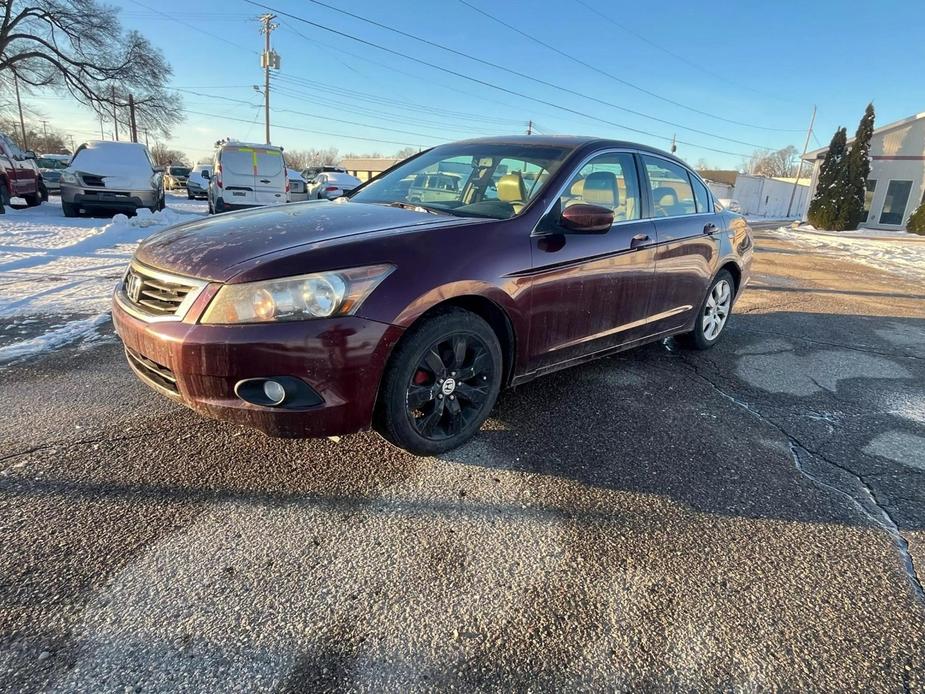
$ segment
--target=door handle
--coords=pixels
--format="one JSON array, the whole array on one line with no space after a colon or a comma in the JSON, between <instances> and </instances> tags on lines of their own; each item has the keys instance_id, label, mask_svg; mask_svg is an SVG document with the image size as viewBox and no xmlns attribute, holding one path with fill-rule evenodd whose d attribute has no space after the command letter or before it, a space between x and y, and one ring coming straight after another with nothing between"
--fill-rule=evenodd
<instances>
[{"instance_id":1,"label":"door handle","mask_svg":"<svg viewBox=\"0 0 925 694\"><path fill-rule=\"evenodd\" d=\"M718 231L718 227L711 222L704 226L703 231L706 234L712 234Z\"/></svg>"},{"instance_id":2,"label":"door handle","mask_svg":"<svg viewBox=\"0 0 925 694\"><path fill-rule=\"evenodd\" d=\"M266 184L271 182L271 180L269 179L260 179L260 182Z\"/></svg>"},{"instance_id":3,"label":"door handle","mask_svg":"<svg viewBox=\"0 0 925 694\"><path fill-rule=\"evenodd\" d=\"M639 233L632 237L630 245L630 249L636 249L644 246L650 239L649 235L643 233Z\"/></svg>"}]
</instances>

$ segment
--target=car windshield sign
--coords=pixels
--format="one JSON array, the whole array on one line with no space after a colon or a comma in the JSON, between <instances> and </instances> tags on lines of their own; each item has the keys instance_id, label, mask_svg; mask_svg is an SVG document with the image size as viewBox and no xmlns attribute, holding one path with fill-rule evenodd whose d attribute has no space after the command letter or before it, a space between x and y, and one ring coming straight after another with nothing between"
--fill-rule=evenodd
<instances>
[{"instance_id":1,"label":"car windshield sign","mask_svg":"<svg viewBox=\"0 0 925 694\"><path fill-rule=\"evenodd\" d=\"M352 202L419 206L428 210L453 215L505 219L518 215L530 201L535 199L572 150L565 147L519 143L466 143L437 147L407 162L368 184L350 198Z\"/></svg>"}]
</instances>

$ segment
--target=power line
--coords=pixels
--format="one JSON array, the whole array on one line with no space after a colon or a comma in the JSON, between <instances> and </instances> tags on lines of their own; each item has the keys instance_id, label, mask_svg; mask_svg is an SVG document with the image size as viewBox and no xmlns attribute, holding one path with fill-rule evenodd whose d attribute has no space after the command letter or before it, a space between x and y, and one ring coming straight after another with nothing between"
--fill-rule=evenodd
<instances>
[{"instance_id":1,"label":"power line","mask_svg":"<svg viewBox=\"0 0 925 694\"><path fill-rule=\"evenodd\" d=\"M681 124L654 116L577 91L503 66L435 42L375 21L325 3L318 0L306 0L312 3L377 27L459 56L514 75L521 78L582 98L647 119L725 141L769 151L773 149L765 146L750 142L727 137ZM261 5L253 0L244 0L250 4Z\"/></svg>"},{"instance_id":2,"label":"power line","mask_svg":"<svg viewBox=\"0 0 925 694\"><path fill-rule=\"evenodd\" d=\"M134 3L148 10L187 27L193 30L208 36L221 42L238 48L247 52L257 54L257 52L240 44L230 41L226 38L210 32L200 27L185 21L174 16L147 5L139 0L130 0Z\"/></svg>"},{"instance_id":3,"label":"power line","mask_svg":"<svg viewBox=\"0 0 925 694\"><path fill-rule=\"evenodd\" d=\"M704 116L732 124L758 129L779 132L802 132L798 131L761 126L732 119L696 108L664 96L617 76L610 72L574 56L526 32L475 6L467 0L457 0L463 5L516 33L570 60L628 87L665 102ZM635 111L627 109L632 113L661 122L679 127L685 127L680 125ZM708 134L703 131L690 129L697 133ZM742 144L750 144L734 140L728 140Z\"/></svg>"},{"instance_id":4,"label":"power line","mask_svg":"<svg viewBox=\"0 0 925 694\"><path fill-rule=\"evenodd\" d=\"M243 0L249 4L276 12L281 15L319 29L421 64L448 74L515 96L548 106L575 115L660 140L670 142L673 138L587 114L581 111L558 104L458 72L427 61L323 25L304 18L269 6L255 0ZM745 158L752 155L724 150L682 140L676 142L707 151ZM770 148L762 147L760 149L767 150Z\"/></svg>"},{"instance_id":5,"label":"power line","mask_svg":"<svg viewBox=\"0 0 925 694\"><path fill-rule=\"evenodd\" d=\"M274 128L306 133L353 140L372 142L378 144L394 144L403 146L420 147L420 143L414 143L399 141L394 141L371 138L347 134L330 132L283 125L274 125ZM248 119L234 118L228 116L185 109L180 109L181 112L189 114L202 116L210 118L221 119L245 123L252 123Z\"/></svg>"}]
</instances>

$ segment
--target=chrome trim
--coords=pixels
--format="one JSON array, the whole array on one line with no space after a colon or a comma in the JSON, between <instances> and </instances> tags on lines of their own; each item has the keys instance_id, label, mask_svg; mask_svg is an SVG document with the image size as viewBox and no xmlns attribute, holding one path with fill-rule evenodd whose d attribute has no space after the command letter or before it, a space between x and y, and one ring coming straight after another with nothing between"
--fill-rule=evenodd
<instances>
[{"instance_id":1,"label":"chrome trim","mask_svg":"<svg viewBox=\"0 0 925 694\"><path fill-rule=\"evenodd\" d=\"M150 267L133 260L127 269L115 292L114 297L121 308L134 317L144 322L150 323L169 322L178 322L183 320L194 302L209 283L208 281L177 275ZM191 287L190 291L172 314L157 315L145 312L124 293L125 277L129 271L134 271L141 276L153 279Z\"/></svg>"},{"instance_id":2,"label":"chrome trim","mask_svg":"<svg viewBox=\"0 0 925 694\"><path fill-rule=\"evenodd\" d=\"M586 342L605 337L638 327L683 313L692 309L693 305L684 305L628 323L598 333L573 340L557 346L548 351L552 352L577 345Z\"/></svg>"}]
</instances>

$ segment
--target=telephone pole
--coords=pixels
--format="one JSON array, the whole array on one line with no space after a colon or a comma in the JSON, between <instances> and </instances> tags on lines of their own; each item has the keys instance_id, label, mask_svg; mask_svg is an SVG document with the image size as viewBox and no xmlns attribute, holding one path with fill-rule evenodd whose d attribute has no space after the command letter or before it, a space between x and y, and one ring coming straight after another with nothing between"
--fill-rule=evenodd
<instances>
[{"instance_id":1,"label":"telephone pole","mask_svg":"<svg viewBox=\"0 0 925 694\"><path fill-rule=\"evenodd\" d=\"M15 91L19 115L23 145L23 150L27 150L28 148L27 136L24 124L23 111L20 98L20 93L18 85L18 79L15 72L13 72Z\"/></svg>"},{"instance_id":2,"label":"telephone pole","mask_svg":"<svg viewBox=\"0 0 925 694\"><path fill-rule=\"evenodd\" d=\"M114 126L114 140L119 142L118 125L117 114L116 101L115 86L113 85L111 89Z\"/></svg>"},{"instance_id":3,"label":"telephone pole","mask_svg":"<svg viewBox=\"0 0 925 694\"><path fill-rule=\"evenodd\" d=\"M131 137L132 143L138 143L138 136L136 120L135 105L133 96L130 92L128 96L128 103L130 114Z\"/></svg>"},{"instance_id":4,"label":"telephone pole","mask_svg":"<svg viewBox=\"0 0 925 694\"><path fill-rule=\"evenodd\" d=\"M533 134L533 126L532 119L528 121L527 135L529 136Z\"/></svg>"},{"instance_id":5,"label":"telephone pole","mask_svg":"<svg viewBox=\"0 0 925 694\"><path fill-rule=\"evenodd\" d=\"M273 22L277 15L267 13L258 18L262 25L261 32L265 37L264 51L261 56L261 65L264 69L265 75L264 89L265 107L265 143L269 145L271 140L270 133L270 68L278 70L280 67L280 60L279 56L276 52L271 50L270 35L279 25Z\"/></svg>"},{"instance_id":6,"label":"telephone pole","mask_svg":"<svg viewBox=\"0 0 925 694\"><path fill-rule=\"evenodd\" d=\"M787 217L791 215L793 205L803 166L803 161L807 151L809 142L812 134L816 112L816 107L814 104L810 125L806 137L802 154L798 166L797 175L795 179L788 206Z\"/></svg>"}]
</instances>

